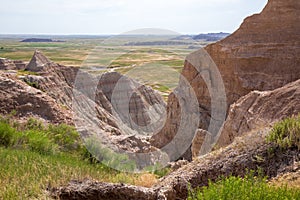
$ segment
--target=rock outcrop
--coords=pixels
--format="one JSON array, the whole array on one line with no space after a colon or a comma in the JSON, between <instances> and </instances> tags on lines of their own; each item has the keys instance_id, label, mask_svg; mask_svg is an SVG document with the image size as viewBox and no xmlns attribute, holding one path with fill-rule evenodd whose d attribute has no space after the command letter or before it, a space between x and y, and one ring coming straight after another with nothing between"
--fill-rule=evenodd
<instances>
[{"instance_id":1,"label":"rock outcrop","mask_svg":"<svg viewBox=\"0 0 300 200\"><path fill-rule=\"evenodd\" d=\"M222 76L227 97L226 108L229 112L222 136L227 146L198 158L161 179L159 183L151 188L133 188L127 185L87 182L72 183L66 187L55 188L51 191L53 196L62 199L83 199L88 198L109 199L120 193L119 199L186 199L189 189L207 185L209 180L214 181L223 176L243 176L250 170L255 170L259 169L270 178L275 177L282 172L292 171L300 160L298 148L292 147L284 151L274 144L266 142L266 136L270 131L269 125L281 118L299 113L299 88L300 80L299 49L299 28L298 24L299 18L300 2L296 0L269 0L267 5L261 13L247 18L241 26L235 33L221 41L206 47L205 49L215 62ZM195 62L194 55L199 55L199 59L208 57L199 50L186 60L179 86L169 97L168 102L166 124L162 131L152 137L152 144L160 148L172 142L181 125L181 119L192 120L184 117L186 111L195 112L195 117L199 117L199 125L194 129L197 133L192 146L194 150L199 149L199 144L206 140L215 140L215 132L208 132L210 120L217 120L212 112L215 99L210 98L213 91L208 88L216 87L216 77L212 77L211 65L201 60ZM199 115L194 111L198 109L189 104L195 94L199 103ZM181 145L180 140L176 140L174 144ZM187 129L189 138L192 130ZM195 67L196 62L201 65ZM92 189L93 196L89 195ZM224 103L224 98L219 99Z\"/></svg>"},{"instance_id":2,"label":"rock outcrop","mask_svg":"<svg viewBox=\"0 0 300 200\"><path fill-rule=\"evenodd\" d=\"M259 129L262 127L271 126L275 122L293 115L297 115L300 111L300 78L299 80L286 85L283 87L270 91L262 91L264 92L256 91L250 92L248 95L244 96L230 106L229 113L223 128L220 133L220 136L216 146L220 147L225 146L229 144L233 141L235 137L240 136L254 130Z\"/></svg>"},{"instance_id":3,"label":"rock outcrop","mask_svg":"<svg viewBox=\"0 0 300 200\"><path fill-rule=\"evenodd\" d=\"M47 57L43 55L40 51L36 50L34 53L34 54L28 65L27 65L25 69L29 71L38 72L42 70L43 70L43 68L47 66L52 64L52 63Z\"/></svg>"},{"instance_id":4,"label":"rock outcrop","mask_svg":"<svg viewBox=\"0 0 300 200\"><path fill-rule=\"evenodd\" d=\"M0 70L24 70L26 66L26 65L23 61L17 60L13 60L2 58L0 58Z\"/></svg>"},{"instance_id":5,"label":"rock outcrop","mask_svg":"<svg viewBox=\"0 0 300 200\"><path fill-rule=\"evenodd\" d=\"M46 120L52 123L66 123L71 124L72 122L71 113L57 105L56 101L43 92L28 85L22 81L18 80L16 77L0 73L0 114L8 114L15 110L18 117L34 117Z\"/></svg>"},{"instance_id":6,"label":"rock outcrop","mask_svg":"<svg viewBox=\"0 0 300 200\"><path fill-rule=\"evenodd\" d=\"M241 26L236 32L224 39L216 43L208 45L205 49L214 61L218 68L222 77L225 88L228 108L233 103L243 96L254 90L258 90L262 91L271 90L281 87L300 78L300 61L299 57L300 51L299 47L300 35L300 28L299 24L300 16L300 2L297 0L269 0L267 5L260 14L256 14L245 19ZM205 68L205 61L200 72L187 57L182 74L190 84L191 86L188 90L193 89L199 102L200 117L199 124L200 129L208 130L211 120L214 120L211 113L212 109L211 94L205 80L205 75L211 68ZM162 131L153 137L153 146L162 147L169 143L178 131L180 124L182 106L179 103L178 97L171 93L168 100L167 111L168 111L166 124ZM190 101L191 97L183 97L185 101ZM199 57L199 64L204 59ZM158 142L157 137L162 139ZM191 155L185 158L190 159ZM211 133L215 137L216 133Z\"/></svg>"}]
</instances>

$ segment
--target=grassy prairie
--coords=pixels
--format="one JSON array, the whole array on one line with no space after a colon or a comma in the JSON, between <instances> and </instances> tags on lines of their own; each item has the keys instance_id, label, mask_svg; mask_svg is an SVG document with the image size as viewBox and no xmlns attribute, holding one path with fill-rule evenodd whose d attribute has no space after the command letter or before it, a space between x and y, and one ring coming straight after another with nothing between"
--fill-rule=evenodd
<instances>
[{"instance_id":1,"label":"grassy prairie","mask_svg":"<svg viewBox=\"0 0 300 200\"><path fill-rule=\"evenodd\" d=\"M165 99L178 81L179 75L173 75L182 71L185 56L195 49L189 49L189 45L176 45L136 46L125 45L132 41L136 42L168 40L168 38L152 36L146 37L127 37L117 36L109 38L100 36L95 38L55 38L66 42L36 43L19 42L22 39L0 39L0 57L18 60L29 61L33 54L34 50L39 49L48 57L53 61L65 65L81 67L84 70L97 75L110 71L116 71L122 74L132 75L140 80L144 83L161 92Z\"/></svg>"},{"instance_id":2,"label":"grassy prairie","mask_svg":"<svg viewBox=\"0 0 300 200\"><path fill-rule=\"evenodd\" d=\"M41 43L27 43L19 42L19 40L0 40L0 57L8 58L11 59L29 61L33 54L34 50L39 49L48 57L53 61L61 64L66 65L80 66L82 62L93 48L97 45L96 44L101 42L103 40L88 41L90 40L81 40L72 40L65 42Z\"/></svg>"}]
</instances>

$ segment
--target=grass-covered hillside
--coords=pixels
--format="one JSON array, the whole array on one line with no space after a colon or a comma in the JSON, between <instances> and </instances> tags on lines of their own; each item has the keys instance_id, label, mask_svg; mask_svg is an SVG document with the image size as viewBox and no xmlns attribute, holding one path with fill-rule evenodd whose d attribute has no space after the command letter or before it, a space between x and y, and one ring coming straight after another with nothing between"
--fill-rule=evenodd
<instances>
[{"instance_id":1,"label":"grass-covered hillside","mask_svg":"<svg viewBox=\"0 0 300 200\"><path fill-rule=\"evenodd\" d=\"M43 199L48 198L45 190L51 186L58 186L66 184L71 180L78 180L89 179L108 182L126 183L145 186L149 187L156 182L156 175L148 173L140 174L136 174L124 173L111 169L100 163L91 162L90 155L82 144L81 139L75 128L64 124L56 125L44 125L40 122L34 119L30 119L23 123L19 123L8 118L0 117L0 124L0 199Z\"/></svg>"}]
</instances>

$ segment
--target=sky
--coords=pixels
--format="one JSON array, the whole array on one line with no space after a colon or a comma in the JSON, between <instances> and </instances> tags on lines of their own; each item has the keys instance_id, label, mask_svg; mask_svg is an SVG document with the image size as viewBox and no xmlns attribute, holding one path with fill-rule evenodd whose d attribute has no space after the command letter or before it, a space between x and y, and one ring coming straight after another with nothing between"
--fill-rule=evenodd
<instances>
[{"instance_id":1,"label":"sky","mask_svg":"<svg viewBox=\"0 0 300 200\"><path fill-rule=\"evenodd\" d=\"M154 28L171 30L181 34L193 34L213 32L232 32L238 28L245 17L260 12L266 4L268 0L0 0L0 23L1 25L0 34L97 34L119 34L137 29L148 28Z\"/></svg>"}]
</instances>

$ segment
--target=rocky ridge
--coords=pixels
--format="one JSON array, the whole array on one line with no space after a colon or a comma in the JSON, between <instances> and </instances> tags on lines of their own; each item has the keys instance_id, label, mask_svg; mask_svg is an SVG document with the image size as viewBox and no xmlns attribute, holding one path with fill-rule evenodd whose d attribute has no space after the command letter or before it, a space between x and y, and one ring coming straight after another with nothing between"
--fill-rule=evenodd
<instances>
[{"instance_id":1,"label":"rocky ridge","mask_svg":"<svg viewBox=\"0 0 300 200\"><path fill-rule=\"evenodd\" d=\"M227 108L233 103L243 96L254 90L264 91L271 90L281 87L300 78L300 65L299 54L300 28L298 25L300 18L300 2L296 0L269 0L267 5L260 14L256 14L245 19L239 29L231 35L221 41L208 45L205 49L218 68L223 80L226 94ZM199 61L202 69L190 62L189 56L187 57L182 74L191 86L188 90L193 89L198 100L200 113L199 122L199 129L207 130L212 119L212 108L211 95L204 77L209 73L211 78L211 64L207 69L207 62L202 63L199 56ZM165 126L157 135L153 136L153 146L162 147L169 143L178 131L180 125L181 113L182 108L177 97L172 93L169 97L167 107L167 120ZM184 157L186 159L191 159L191 153L187 153ZM190 100L192 96L182 97L186 101ZM212 134L215 139L217 131ZM197 54L203 54L200 49Z\"/></svg>"},{"instance_id":2,"label":"rocky ridge","mask_svg":"<svg viewBox=\"0 0 300 200\"><path fill-rule=\"evenodd\" d=\"M208 58L208 54L213 60L221 73L227 98L227 103L223 98L217 99L226 104L226 108L228 116L222 130L218 146L227 146L196 159L165 177L158 184L151 188L138 187L121 184L113 184L90 181L73 181L67 186L50 189L52 197L63 199L183 199L187 197L188 185L194 188L200 186L207 185L209 179L214 181L222 175L226 176L231 175L241 176L245 175L246 169L254 169L261 168L268 177L274 177L283 172L299 170L299 167L294 167L299 161L299 150L293 147L283 152L275 145L266 142L265 138L269 131L269 125L283 117L299 113L299 47L299 27L293 23L299 21L299 2L294 0L270 0L261 14L255 15L246 19L239 29L232 35L221 41L206 47L207 55L200 50L187 57L182 74L180 85L170 96L168 101L166 125L160 132L152 137L149 144L147 133L160 127L160 120L155 126L147 126L158 116L164 112L164 104L160 104L160 97L148 88L116 73L110 73L98 78L87 75L83 72L85 82L77 82L78 69L59 65L46 59L39 53L35 53L31 67L37 74L24 77L26 83L35 83L36 90L17 79L4 74L0 74L3 87L7 87L22 94L28 88L33 91L34 97L25 101L46 99L46 102L55 102L64 106L69 111L83 114L72 118L80 129L88 133L95 129L100 130L103 139L118 145L118 148L124 151L147 153L158 150L151 145L162 148L172 140L180 127L180 121L186 112L181 112L183 107L192 115L184 120L192 121L196 128L190 126L186 129L189 134L177 138L174 146L180 146L182 141L193 141L193 154L197 157L201 145L207 138L213 140L216 132L207 132L208 125L211 120L221 122L221 118L216 118L212 113L212 103L210 86L216 87L220 79L212 76L212 63L204 62L197 58ZM24 104L16 93L10 91L2 93L2 102L7 102L6 94L11 102L6 109L0 112L6 113L10 110ZM116 99L122 99L123 95L133 94L131 98L127 99L125 108L112 102L115 94L121 94ZM131 129L140 130L143 137L126 133ZM189 103L194 93L199 103L197 107ZM47 118L41 110L35 111L38 105L33 104L32 110L42 117ZM188 150L183 157L190 159L192 152ZM172 157L172 148L164 150ZM198 137L194 139L191 133L196 130ZM74 91L80 98L71 99ZM122 110L116 117L113 110ZM194 117L199 117L199 124L193 121ZM58 105L57 113L62 109ZM118 87L118 82L125 87ZM50 109L47 113L56 112ZM48 103L45 108L52 106Z\"/></svg>"},{"instance_id":3,"label":"rocky ridge","mask_svg":"<svg viewBox=\"0 0 300 200\"><path fill-rule=\"evenodd\" d=\"M292 116L296 116L300 111L300 79L296 81L279 88L271 91L253 91L239 99L237 102L233 103L230 107L228 116L220 133L218 141L216 145L219 147L228 145L233 141L235 137L240 136L254 130L259 129L262 127L270 127L276 122L285 118Z\"/></svg>"}]
</instances>

